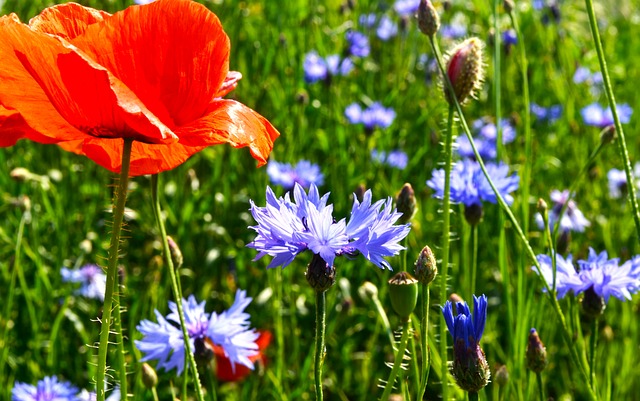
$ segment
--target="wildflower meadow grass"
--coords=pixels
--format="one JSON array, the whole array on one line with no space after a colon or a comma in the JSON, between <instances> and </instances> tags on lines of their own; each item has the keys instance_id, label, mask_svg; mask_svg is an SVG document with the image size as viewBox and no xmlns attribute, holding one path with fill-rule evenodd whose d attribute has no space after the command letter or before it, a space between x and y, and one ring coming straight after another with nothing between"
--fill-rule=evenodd
<instances>
[{"instance_id":1,"label":"wildflower meadow grass","mask_svg":"<svg viewBox=\"0 0 640 401\"><path fill-rule=\"evenodd\" d=\"M0 400L375 400L640 400L640 296L640 214L629 197L640 189L640 101L636 85L640 80L640 3L636 0L454 0L202 1L203 8L189 0L90 0L49 10L58 1L0 0L0 257Z\"/></svg>"}]
</instances>

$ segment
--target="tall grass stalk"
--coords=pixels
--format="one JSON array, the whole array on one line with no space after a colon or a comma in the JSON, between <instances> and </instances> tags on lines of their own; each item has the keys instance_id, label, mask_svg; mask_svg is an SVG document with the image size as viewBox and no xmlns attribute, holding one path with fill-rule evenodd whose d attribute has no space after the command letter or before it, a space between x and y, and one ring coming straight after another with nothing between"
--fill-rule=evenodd
<instances>
[{"instance_id":1,"label":"tall grass stalk","mask_svg":"<svg viewBox=\"0 0 640 401\"><path fill-rule=\"evenodd\" d=\"M118 183L114 197L112 234L109 249L108 264L106 276L105 298L103 308L96 379L96 385L97 401L105 401L105 385L106 363L108 351L109 337L112 321L111 314L113 308L119 309L120 305L118 293L115 289L118 277L117 273L121 232L127 195L131 151L133 140L125 137L123 147L121 169ZM123 369L123 364L119 363L119 378L121 382L126 381L126 373ZM120 355L119 359L123 360L125 355ZM122 339L122 332L117 336ZM123 399L126 400L126 392Z\"/></svg>"},{"instance_id":2,"label":"tall grass stalk","mask_svg":"<svg viewBox=\"0 0 640 401\"><path fill-rule=\"evenodd\" d=\"M619 154L623 164L627 182L628 198L631 204L638 242L640 240L640 212L636 196L636 191L634 178L632 174L631 165L627 149L625 136L618 114L615 97L613 91L599 32L598 24L596 18L592 0L585 0L585 4L589 18L590 26L598 58L603 80L605 91L614 121Z\"/></svg>"}]
</instances>

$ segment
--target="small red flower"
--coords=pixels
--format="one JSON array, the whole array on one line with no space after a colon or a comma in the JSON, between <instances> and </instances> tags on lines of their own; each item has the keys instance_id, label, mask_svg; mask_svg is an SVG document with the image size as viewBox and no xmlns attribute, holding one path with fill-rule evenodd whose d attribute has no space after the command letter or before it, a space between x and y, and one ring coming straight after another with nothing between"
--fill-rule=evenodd
<instances>
[{"instance_id":1,"label":"small red flower","mask_svg":"<svg viewBox=\"0 0 640 401\"><path fill-rule=\"evenodd\" d=\"M216 361L216 375L219 380L226 381L239 381L245 378L252 371L247 367L240 364L235 364L235 372L232 367L229 359L226 357L222 348L214 345L213 349ZM272 334L268 331L261 331L256 343L258 347L259 352L255 355L248 358L254 363L258 362L264 364L266 363L266 357L264 356L264 352L271 340Z\"/></svg>"},{"instance_id":2,"label":"small red flower","mask_svg":"<svg viewBox=\"0 0 640 401\"><path fill-rule=\"evenodd\" d=\"M134 139L130 175L153 174L176 167L193 154L210 145L228 143L237 148L248 146L252 155L261 165L265 164L279 133L266 119L239 102L220 98L235 88L242 75L229 71L230 42L216 15L200 4L187 0L160 0L147 5L133 6L113 15L73 3L49 7L25 25L13 14L0 18L0 146L11 146L22 137L41 143L58 143L65 149L83 154L111 171L119 172L124 138Z\"/></svg>"}]
</instances>

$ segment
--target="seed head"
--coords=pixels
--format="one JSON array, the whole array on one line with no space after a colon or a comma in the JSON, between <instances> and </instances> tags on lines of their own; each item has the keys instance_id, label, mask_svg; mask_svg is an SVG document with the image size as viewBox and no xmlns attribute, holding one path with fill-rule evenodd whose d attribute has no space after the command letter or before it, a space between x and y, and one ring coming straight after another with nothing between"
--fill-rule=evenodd
<instances>
[{"instance_id":1,"label":"seed head","mask_svg":"<svg viewBox=\"0 0 640 401\"><path fill-rule=\"evenodd\" d=\"M404 320L408 319L417 304L418 290L418 280L417 280L407 272L399 272L388 281L389 285L389 294L394 311Z\"/></svg>"}]
</instances>

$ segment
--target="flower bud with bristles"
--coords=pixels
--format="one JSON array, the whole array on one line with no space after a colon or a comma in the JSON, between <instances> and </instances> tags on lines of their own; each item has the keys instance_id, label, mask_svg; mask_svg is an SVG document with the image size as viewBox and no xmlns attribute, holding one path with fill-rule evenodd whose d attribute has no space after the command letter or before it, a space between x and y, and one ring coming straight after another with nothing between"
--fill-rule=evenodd
<instances>
[{"instance_id":1,"label":"flower bud with bristles","mask_svg":"<svg viewBox=\"0 0 640 401\"><path fill-rule=\"evenodd\" d=\"M425 246L421 251L415 263L415 268L414 272L415 276L423 285L427 285L434 281L438 271L436 259L432 251L429 246Z\"/></svg>"},{"instance_id":2,"label":"flower bud with bristles","mask_svg":"<svg viewBox=\"0 0 640 401\"><path fill-rule=\"evenodd\" d=\"M410 183L405 183L400 191L396 196L396 207L397 211L402 213L402 215L398 220L398 224L405 224L409 222L414 216L416 212L417 208L417 204L414 191Z\"/></svg>"},{"instance_id":3,"label":"flower bud with bristles","mask_svg":"<svg viewBox=\"0 0 640 401\"><path fill-rule=\"evenodd\" d=\"M473 37L460 43L451 50L448 55L446 70L447 75L451 83L456 97L459 103L462 104L469 98L475 97L475 92L481 88L482 81L484 77L484 68L482 54L483 44L480 39ZM445 98L450 105L454 105L455 103L446 84L444 86Z\"/></svg>"},{"instance_id":4,"label":"flower bud with bristles","mask_svg":"<svg viewBox=\"0 0 640 401\"><path fill-rule=\"evenodd\" d=\"M418 12L418 25L420 30L426 35L430 37L434 35L439 30L440 24L439 16L433 5L430 0L421 0L419 5Z\"/></svg>"},{"instance_id":5,"label":"flower bud with bristles","mask_svg":"<svg viewBox=\"0 0 640 401\"><path fill-rule=\"evenodd\" d=\"M526 353L526 357L527 367L534 372L539 373L547 366L548 362L547 356L546 349L539 336L535 328L532 328L530 331Z\"/></svg>"},{"instance_id":6,"label":"flower bud with bristles","mask_svg":"<svg viewBox=\"0 0 640 401\"><path fill-rule=\"evenodd\" d=\"M317 254L314 254L305 274L307 281L314 290L318 293L324 292L334 285L336 276L336 271L334 267L329 265L322 257Z\"/></svg>"}]
</instances>

